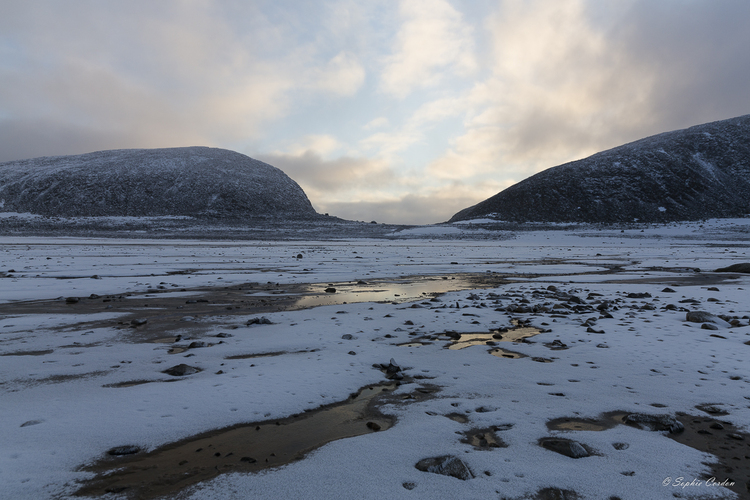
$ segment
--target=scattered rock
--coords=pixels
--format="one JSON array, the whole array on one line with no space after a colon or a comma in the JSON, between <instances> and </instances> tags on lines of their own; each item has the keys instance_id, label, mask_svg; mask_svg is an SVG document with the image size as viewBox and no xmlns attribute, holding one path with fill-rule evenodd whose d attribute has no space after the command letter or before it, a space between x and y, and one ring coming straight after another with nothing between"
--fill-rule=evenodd
<instances>
[{"instance_id":1,"label":"scattered rock","mask_svg":"<svg viewBox=\"0 0 750 500\"><path fill-rule=\"evenodd\" d=\"M42 420L29 420L31 421L27 421L20 425L20 427L26 427L35 425L45 422Z\"/></svg>"},{"instance_id":2,"label":"scattered rock","mask_svg":"<svg viewBox=\"0 0 750 500\"><path fill-rule=\"evenodd\" d=\"M79 302L79 298L77 297L67 297L65 300L66 304L75 304Z\"/></svg>"},{"instance_id":3,"label":"scattered rock","mask_svg":"<svg viewBox=\"0 0 750 500\"><path fill-rule=\"evenodd\" d=\"M370 421L366 423L366 426L370 429L374 431L378 431L381 430L381 426L375 422Z\"/></svg>"},{"instance_id":4,"label":"scattered rock","mask_svg":"<svg viewBox=\"0 0 750 500\"><path fill-rule=\"evenodd\" d=\"M565 489L550 487L539 489L533 499L534 500L579 500L580 498L578 494L574 491Z\"/></svg>"},{"instance_id":5,"label":"scattered rock","mask_svg":"<svg viewBox=\"0 0 750 500\"><path fill-rule=\"evenodd\" d=\"M336 293L336 288L332 287L327 287L324 291L327 293Z\"/></svg>"},{"instance_id":6,"label":"scattered rock","mask_svg":"<svg viewBox=\"0 0 750 500\"><path fill-rule=\"evenodd\" d=\"M250 319L246 324L248 326L258 324L274 324L267 317L263 316L259 317L258 319L258 317Z\"/></svg>"},{"instance_id":7,"label":"scattered rock","mask_svg":"<svg viewBox=\"0 0 750 500\"><path fill-rule=\"evenodd\" d=\"M203 348L209 346L203 341L193 341L188 345L188 349L199 348Z\"/></svg>"},{"instance_id":8,"label":"scattered rock","mask_svg":"<svg viewBox=\"0 0 750 500\"><path fill-rule=\"evenodd\" d=\"M704 323L702 324L701 325L701 329L712 330L718 330L718 326L712 323Z\"/></svg>"},{"instance_id":9,"label":"scattered rock","mask_svg":"<svg viewBox=\"0 0 750 500\"><path fill-rule=\"evenodd\" d=\"M703 311L690 311L686 313L686 320L690 322L701 323L712 323L724 326L728 324L723 320L717 316L707 312Z\"/></svg>"},{"instance_id":10,"label":"scattered rock","mask_svg":"<svg viewBox=\"0 0 750 500\"><path fill-rule=\"evenodd\" d=\"M465 480L472 479L474 475L466 464L456 456L448 455L422 459L414 466L421 471L444 475L454 477L458 479Z\"/></svg>"},{"instance_id":11,"label":"scattered rock","mask_svg":"<svg viewBox=\"0 0 750 500\"><path fill-rule=\"evenodd\" d=\"M174 376L182 376L189 375L197 373L201 371L199 368L194 367L184 364L179 364L163 371L162 373L168 374Z\"/></svg>"},{"instance_id":12,"label":"scattered rock","mask_svg":"<svg viewBox=\"0 0 750 500\"><path fill-rule=\"evenodd\" d=\"M694 407L709 414L719 416L728 415L729 412L721 408L715 404L701 404Z\"/></svg>"},{"instance_id":13,"label":"scattered rock","mask_svg":"<svg viewBox=\"0 0 750 500\"><path fill-rule=\"evenodd\" d=\"M627 297L630 298L636 299L641 298L650 298L652 297L650 293L646 292L641 292L643 293L628 293Z\"/></svg>"},{"instance_id":14,"label":"scattered rock","mask_svg":"<svg viewBox=\"0 0 750 500\"><path fill-rule=\"evenodd\" d=\"M147 323L149 319L143 318L138 318L131 320L130 325L136 327L141 326Z\"/></svg>"},{"instance_id":15,"label":"scattered rock","mask_svg":"<svg viewBox=\"0 0 750 500\"><path fill-rule=\"evenodd\" d=\"M124 446L120 446L112 448L106 452L112 456L119 456L135 454L140 451L140 447L132 445L126 445Z\"/></svg>"},{"instance_id":16,"label":"scattered rock","mask_svg":"<svg viewBox=\"0 0 750 500\"><path fill-rule=\"evenodd\" d=\"M410 482L404 482L402 485L405 489L410 490L412 490L416 488L416 483Z\"/></svg>"},{"instance_id":17,"label":"scattered rock","mask_svg":"<svg viewBox=\"0 0 750 500\"><path fill-rule=\"evenodd\" d=\"M354 339L354 336L350 334L345 334L340 337L344 340L350 340Z\"/></svg>"},{"instance_id":18,"label":"scattered rock","mask_svg":"<svg viewBox=\"0 0 750 500\"><path fill-rule=\"evenodd\" d=\"M626 416L623 420L627 424L641 428L644 425L654 431L669 431L669 433L681 433L684 429L683 424L674 417L666 414L658 415L654 415L638 413L634 413Z\"/></svg>"},{"instance_id":19,"label":"scattered rock","mask_svg":"<svg viewBox=\"0 0 750 500\"><path fill-rule=\"evenodd\" d=\"M543 438L539 440L539 444L546 449L576 459L590 456L590 452L579 442L563 438Z\"/></svg>"},{"instance_id":20,"label":"scattered rock","mask_svg":"<svg viewBox=\"0 0 750 500\"><path fill-rule=\"evenodd\" d=\"M667 287L662 290L662 293L675 293L675 290L672 289L668 287Z\"/></svg>"},{"instance_id":21,"label":"scattered rock","mask_svg":"<svg viewBox=\"0 0 750 500\"><path fill-rule=\"evenodd\" d=\"M611 445L617 450L624 450L629 448L629 444L627 443L620 442L611 443L613 444Z\"/></svg>"}]
</instances>

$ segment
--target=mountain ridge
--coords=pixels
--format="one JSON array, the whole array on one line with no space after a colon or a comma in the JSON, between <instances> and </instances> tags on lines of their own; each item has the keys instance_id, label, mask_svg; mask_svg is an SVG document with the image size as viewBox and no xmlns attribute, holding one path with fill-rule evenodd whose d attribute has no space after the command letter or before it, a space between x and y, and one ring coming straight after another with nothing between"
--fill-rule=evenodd
<instances>
[{"instance_id":1,"label":"mountain ridge","mask_svg":"<svg viewBox=\"0 0 750 500\"><path fill-rule=\"evenodd\" d=\"M515 222L663 222L747 216L750 212L750 114L651 136L542 171L477 204L457 212L448 222L483 218L491 218Z\"/></svg>"},{"instance_id":2,"label":"mountain ridge","mask_svg":"<svg viewBox=\"0 0 750 500\"><path fill-rule=\"evenodd\" d=\"M79 155L44 157L0 163L0 212L16 212L65 217L98 216L180 216L242 218L251 217L280 217L296 219L319 216L300 186L278 168L230 150L195 146L181 148L127 149L100 151Z\"/></svg>"}]
</instances>

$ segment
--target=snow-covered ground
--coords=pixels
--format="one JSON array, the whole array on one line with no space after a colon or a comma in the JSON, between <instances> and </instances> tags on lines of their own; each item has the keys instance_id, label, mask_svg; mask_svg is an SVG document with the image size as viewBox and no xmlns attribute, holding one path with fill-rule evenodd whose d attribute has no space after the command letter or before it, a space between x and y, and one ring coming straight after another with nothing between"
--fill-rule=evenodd
<instances>
[{"instance_id":1,"label":"snow-covered ground","mask_svg":"<svg viewBox=\"0 0 750 500\"><path fill-rule=\"evenodd\" d=\"M546 422L560 417L595 418L609 411L676 416L681 422L713 418L737 428L737 438L750 431L750 326L750 276L712 272L717 268L750 260L749 219L626 229L579 228L498 234L464 224L409 229L411 239L250 242L0 237L0 499L68 498L93 474L79 469L101 459L112 446L135 445L145 452L200 433L232 425L281 418L342 400L363 386L385 382L384 373L372 365L396 360L406 377L394 393L406 395L427 384L440 389L428 398L383 405L381 411L398 419L390 429L334 441L287 465L256 473L227 473L179 492L191 499L296 498L394 498L445 499L531 498L546 487L571 491L586 499L735 498L728 489L705 482L718 458L679 443L660 432L619 425L600 431L551 431ZM246 324L261 315L244 303L247 314L218 305L211 313L191 311L190 299L249 283L272 285L289 295L300 291L295 285L350 287L361 280L386 291L385 302L367 302L367 292L349 303L262 313L272 324ZM510 327L516 318L545 331L524 342L449 349L445 332L475 333ZM458 456L476 476L467 481L414 468L421 459L445 455ZM401 303L402 290L388 282L407 283L416 277L432 277L448 291L433 302L429 296ZM174 316L168 334L213 344L169 355L170 343L156 343L160 314ZM541 447L540 438L565 437L590 448L592 455L575 459ZM719 321L716 331L686 320L686 310L700 310L737 319L735 327ZM491 430L507 447L476 447L461 441L474 430ZM177 378L161 372L181 362L202 370ZM152 320L136 328L128 327L140 300ZM526 356L515 360L488 354L497 346ZM466 290L466 275L485 280L487 288ZM695 406L708 404L729 413L716 418ZM750 451L747 439L737 458L747 462ZM250 302L266 293L255 289L244 296ZM399 346L419 338L425 345ZM265 353L278 355L246 358L240 356Z\"/></svg>"}]
</instances>

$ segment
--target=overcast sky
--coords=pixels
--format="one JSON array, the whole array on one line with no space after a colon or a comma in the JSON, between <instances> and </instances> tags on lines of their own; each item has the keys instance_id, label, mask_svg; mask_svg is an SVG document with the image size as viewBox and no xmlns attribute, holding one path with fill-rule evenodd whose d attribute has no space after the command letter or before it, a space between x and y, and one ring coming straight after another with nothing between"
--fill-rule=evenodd
<instances>
[{"instance_id":1,"label":"overcast sky","mask_svg":"<svg viewBox=\"0 0 750 500\"><path fill-rule=\"evenodd\" d=\"M0 161L124 148L150 148L200 145L232 149L279 167L301 185L317 210L348 219L404 223L436 223L541 170L656 133L750 113L750 1L744 0L287 0L83 1L0 0Z\"/></svg>"}]
</instances>

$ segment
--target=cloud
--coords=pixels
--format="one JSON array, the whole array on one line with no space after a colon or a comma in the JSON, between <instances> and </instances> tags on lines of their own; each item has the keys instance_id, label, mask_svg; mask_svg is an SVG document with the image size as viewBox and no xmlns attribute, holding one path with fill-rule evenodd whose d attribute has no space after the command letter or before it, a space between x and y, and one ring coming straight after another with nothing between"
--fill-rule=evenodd
<instances>
[{"instance_id":1,"label":"cloud","mask_svg":"<svg viewBox=\"0 0 750 500\"><path fill-rule=\"evenodd\" d=\"M326 63L322 69L316 69L312 70L315 87L336 94L346 96L350 96L356 93L362 85L365 79L365 70L354 55L346 52L341 52Z\"/></svg>"},{"instance_id":2,"label":"cloud","mask_svg":"<svg viewBox=\"0 0 750 500\"><path fill-rule=\"evenodd\" d=\"M341 157L329 160L325 160L318 152L309 149L295 154L287 154L279 153L253 155L258 159L279 168L301 185L313 202L321 203L321 199L337 199L357 190L371 191L379 187L385 186L394 181L395 176L385 162L366 158Z\"/></svg>"},{"instance_id":3,"label":"cloud","mask_svg":"<svg viewBox=\"0 0 750 500\"><path fill-rule=\"evenodd\" d=\"M476 67L476 62L473 52L472 28L463 21L462 15L445 0L403 0L400 4L400 15L403 22L394 42L392 54L385 58L381 79L381 90L402 99L416 89L436 86L448 74L469 75Z\"/></svg>"},{"instance_id":4,"label":"cloud","mask_svg":"<svg viewBox=\"0 0 750 500\"><path fill-rule=\"evenodd\" d=\"M750 112L750 53L744 48L750 45L750 33L739 25L750 13L750 4L739 2L693 2L676 6L668 2L634 1L604 5L580 0L506 0L493 16L489 16L485 26L493 45L487 65L493 73L464 95L468 110L463 133L453 138L444 154L429 165L427 171L440 178L457 179L488 174L499 180L519 180L542 170L653 134Z\"/></svg>"},{"instance_id":5,"label":"cloud","mask_svg":"<svg viewBox=\"0 0 750 500\"><path fill-rule=\"evenodd\" d=\"M446 221L456 213L485 199L498 191L498 184L490 183L471 185L456 182L438 188L428 189L416 194L410 193L395 197L370 201L361 201L357 200L328 202L320 204L322 211L338 216L344 216L349 219L360 220L368 222L374 220L381 223L406 224L432 224Z\"/></svg>"},{"instance_id":6,"label":"cloud","mask_svg":"<svg viewBox=\"0 0 750 500\"><path fill-rule=\"evenodd\" d=\"M303 33L295 33L289 17L278 21L262 9L260 4L221 2L138 2L93 4L74 0L62 4L58 2L18 3L4 11L0 24L3 34L0 40L0 116L6 129L18 127L14 135L22 140L13 147L14 154L0 153L0 161L19 156L31 157L49 149L43 143L59 123L60 133L73 139L63 151L79 153L98 143L120 147L134 147L232 144L263 136L267 124L279 121L295 109L296 101L314 99L314 95L353 96L365 81L365 70L354 53L339 50L330 54L324 42L306 39ZM290 10L290 16L306 17L308 9L302 7ZM35 131L29 123L44 123L43 131Z\"/></svg>"}]
</instances>

